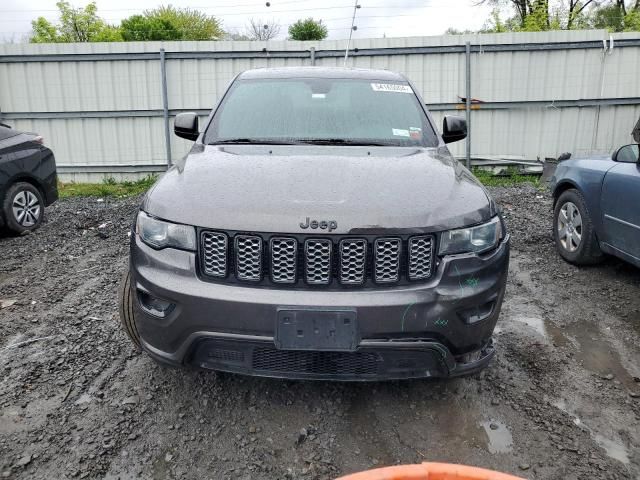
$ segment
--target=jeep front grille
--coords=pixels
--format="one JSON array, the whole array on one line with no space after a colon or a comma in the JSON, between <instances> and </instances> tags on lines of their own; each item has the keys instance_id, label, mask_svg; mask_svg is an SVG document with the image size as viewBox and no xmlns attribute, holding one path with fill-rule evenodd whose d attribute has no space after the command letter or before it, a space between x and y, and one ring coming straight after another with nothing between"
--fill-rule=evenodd
<instances>
[{"instance_id":1,"label":"jeep front grille","mask_svg":"<svg viewBox=\"0 0 640 480\"><path fill-rule=\"evenodd\" d=\"M398 281L399 275L399 269L401 249L401 240L396 238L383 238L375 240L375 280L379 283L389 283Z\"/></svg>"},{"instance_id":2,"label":"jeep front grille","mask_svg":"<svg viewBox=\"0 0 640 480\"><path fill-rule=\"evenodd\" d=\"M363 239L345 239L340 241L340 281L344 284L361 284L365 281L366 263L366 252L367 242Z\"/></svg>"},{"instance_id":3,"label":"jeep front grille","mask_svg":"<svg viewBox=\"0 0 640 480\"><path fill-rule=\"evenodd\" d=\"M215 277L225 277L227 273L227 237L224 233L208 232L202 234L203 269L205 274Z\"/></svg>"},{"instance_id":4,"label":"jeep front grille","mask_svg":"<svg viewBox=\"0 0 640 480\"><path fill-rule=\"evenodd\" d=\"M305 275L307 283L312 284L329 284L331 279L332 253L332 241L327 239L310 239L305 241Z\"/></svg>"},{"instance_id":5,"label":"jeep front grille","mask_svg":"<svg viewBox=\"0 0 640 480\"><path fill-rule=\"evenodd\" d=\"M297 267L298 243L296 239L290 238L271 238L271 278L273 282L288 284L295 283L297 275Z\"/></svg>"},{"instance_id":6,"label":"jeep front grille","mask_svg":"<svg viewBox=\"0 0 640 480\"><path fill-rule=\"evenodd\" d=\"M355 288L360 287L391 286L416 281L425 281L432 277L434 267L435 240L433 235L353 238L336 235L324 238L303 235L291 236L268 234L249 234L230 232L202 231L200 237L200 253L201 273L205 278L232 283L237 282L259 285L279 285L283 287L297 288L306 286L331 288L341 286Z\"/></svg>"},{"instance_id":7,"label":"jeep front grille","mask_svg":"<svg viewBox=\"0 0 640 480\"><path fill-rule=\"evenodd\" d=\"M255 281L260 281L262 274L262 238L257 236L243 235L237 235L235 238L235 245L236 275L240 280Z\"/></svg>"},{"instance_id":8,"label":"jeep front grille","mask_svg":"<svg viewBox=\"0 0 640 480\"><path fill-rule=\"evenodd\" d=\"M432 244L431 237L413 237L409 239L409 266L408 275L410 280L419 280L427 278L431 276L431 270Z\"/></svg>"}]
</instances>

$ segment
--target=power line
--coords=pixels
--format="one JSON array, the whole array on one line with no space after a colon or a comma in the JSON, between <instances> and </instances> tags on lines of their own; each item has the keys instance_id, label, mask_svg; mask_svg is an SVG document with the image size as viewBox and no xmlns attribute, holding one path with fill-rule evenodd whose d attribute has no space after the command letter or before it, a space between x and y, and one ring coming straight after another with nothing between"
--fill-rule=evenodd
<instances>
[{"instance_id":1,"label":"power line","mask_svg":"<svg viewBox=\"0 0 640 480\"><path fill-rule=\"evenodd\" d=\"M431 2L427 4L421 1L417 4L409 5L386 2L384 5L376 6L377 5L367 6L367 9L382 8L388 9L407 8L443 8L452 6L450 2L445 1L440 4ZM59 9L22 9L4 10L0 9L0 13L17 13L40 12L51 12L58 13ZM98 13L103 12L130 11L136 11L153 10L153 8L98 8ZM251 2L253 3L237 3L222 8L265 7L265 2L259 3ZM332 5L324 7L315 7L296 10L289 10L292 11L315 10L337 8L352 8L351 4L347 5ZM277 5L290 4L298 4L314 0L278 0ZM189 10L216 10L221 7L209 6L189 6Z\"/></svg>"},{"instance_id":2,"label":"power line","mask_svg":"<svg viewBox=\"0 0 640 480\"><path fill-rule=\"evenodd\" d=\"M392 15L359 15L357 19L387 18L415 17L415 14L396 14ZM322 22L335 21L352 20L351 16L346 17L337 17L321 18ZM16 20L6 20L0 19L0 23L12 23ZM119 19L111 18L102 18L103 20L110 21L120 21ZM222 17L218 17L218 19L223 21L225 19ZM246 18L252 18L250 15ZM267 17L264 14L263 17ZM258 16L256 15L254 18Z\"/></svg>"}]
</instances>

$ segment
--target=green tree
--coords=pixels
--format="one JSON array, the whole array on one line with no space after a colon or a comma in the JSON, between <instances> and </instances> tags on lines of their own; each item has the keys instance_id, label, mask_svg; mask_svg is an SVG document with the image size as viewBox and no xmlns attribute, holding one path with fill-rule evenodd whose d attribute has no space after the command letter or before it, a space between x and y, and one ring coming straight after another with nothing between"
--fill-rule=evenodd
<instances>
[{"instance_id":1,"label":"green tree","mask_svg":"<svg viewBox=\"0 0 640 480\"><path fill-rule=\"evenodd\" d=\"M120 27L107 24L103 28L92 37L90 41L93 42L122 42L123 40L122 33Z\"/></svg>"},{"instance_id":2,"label":"green tree","mask_svg":"<svg viewBox=\"0 0 640 480\"><path fill-rule=\"evenodd\" d=\"M56 4L60 13L60 23L56 25L51 23L41 16L32 22L32 30L31 43L38 43L55 42L59 43L82 42L113 41L122 41L118 27L109 25L97 15L97 7L94 0L83 8L74 8L66 1L60 1Z\"/></svg>"},{"instance_id":3,"label":"green tree","mask_svg":"<svg viewBox=\"0 0 640 480\"><path fill-rule=\"evenodd\" d=\"M30 42L35 43L57 43L61 41L58 34L57 27L43 17L38 17L37 19L32 21L32 32Z\"/></svg>"},{"instance_id":4,"label":"green tree","mask_svg":"<svg viewBox=\"0 0 640 480\"><path fill-rule=\"evenodd\" d=\"M612 4L601 7L592 13L591 22L593 28L611 30L609 31L619 32L624 30L624 18L625 16L618 5Z\"/></svg>"},{"instance_id":5,"label":"green tree","mask_svg":"<svg viewBox=\"0 0 640 480\"><path fill-rule=\"evenodd\" d=\"M184 40L217 40L223 37L225 33L219 20L200 11L188 8L176 8L171 5L166 5L150 10L144 11L144 17L157 21L166 22L174 27L180 33L177 39Z\"/></svg>"},{"instance_id":6,"label":"green tree","mask_svg":"<svg viewBox=\"0 0 640 480\"><path fill-rule=\"evenodd\" d=\"M141 15L134 15L126 19L122 20L120 28L124 41L150 41L177 40L181 38L180 33L174 25L167 20L152 17L148 17Z\"/></svg>"},{"instance_id":7,"label":"green tree","mask_svg":"<svg viewBox=\"0 0 640 480\"><path fill-rule=\"evenodd\" d=\"M640 8L637 7L626 14L624 18L624 31L631 31L635 32L640 31Z\"/></svg>"},{"instance_id":8,"label":"green tree","mask_svg":"<svg viewBox=\"0 0 640 480\"><path fill-rule=\"evenodd\" d=\"M602 28L612 31L639 31L640 0L627 1L623 0L480 0L478 4L490 4L496 6L490 18L481 32L489 32L510 31L572 30L577 29ZM514 15L505 21L501 20L498 7L506 5L511 5Z\"/></svg>"},{"instance_id":9,"label":"green tree","mask_svg":"<svg viewBox=\"0 0 640 480\"><path fill-rule=\"evenodd\" d=\"M301 41L312 40L322 40L326 38L328 34L328 30L321 20L316 21L312 18L308 18L306 19L302 19L289 26L288 32L291 40L297 40Z\"/></svg>"},{"instance_id":10,"label":"green tree","mask_svg":"<svg viewBox=\"0 0 640 480\"><path fill-rule=\"evenodd\" d=\"M489 19L480 31L480 33L502 33L507 32L512 30L512 28L509 24L509 21L513 21L513 19L507 20L506 24L500 17L500 12L498 8L494 8L491 13Z\"/></svg>"}]
</instances>

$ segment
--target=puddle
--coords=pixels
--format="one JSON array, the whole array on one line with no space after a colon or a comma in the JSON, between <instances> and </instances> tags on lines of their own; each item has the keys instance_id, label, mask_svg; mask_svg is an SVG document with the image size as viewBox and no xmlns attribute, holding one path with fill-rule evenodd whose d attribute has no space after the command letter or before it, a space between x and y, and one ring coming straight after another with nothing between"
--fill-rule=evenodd
<instances>
[{"instance_id":1,"label":"puddle","mask_svg":"<svg viewBox=\"0 0 640 480\"><path fill-rule=\"evenodd\" d=\"M617 460L626 465L630 464L629 454L627 448L622 444L608 439L602 436L603 435L595 434L594 439L598 445L602 447L610 458Z\"/></svg>"},{"instance_id":2,"label":"puddle","mask_svg":"<svg viewBox=\"0 0 640 480\"><path fill-rule=\"evenodd\" d=\"M512 451L513 443L512 435L504 423L497 421L484 421L479 423L484 429L487 435L489 441L487 446L490 453L494 454L503 453L509 453ZM499 427L496 429L492 429L491 425Z\"/></svg>"},{"instance_id":3,"label":"puddle","mask_svg":"<svg viewBox=\"0 0 640 480\"><path fill-rule=\"evenodd\" d=\"M566 413L572 417L573 423L589 433L592 438L598 445L604 449L607 456L620 462L626 465L630 463L628 448L620 442L615 441L596 433L590 428L582 422L580 418L568 408L566 401L563 399L559 399L551 403L552 405Z\"/></svg>"},{"instance_id":4,"label":"puddle","mask_svg":"<svg viewBox=\"0 0 640 480\"><path fill-rule=\"evenodd\" d=\"M567 337L574 340L577 344L578 348L576 359L581 362L585 369L602 376L610 374L614 375L614 380L618 381L628 389L633 391L637 389L637 385L632 376L621 363L617 348L613 347L596 326L588 322L577 322L565 328Z\"/></svg>"},{"instance_id":5,"label":"puddle","mask_svg":"<svg viewBox=\"0 0 640 480\"><path fill-rule=\"evenodd\" d=\"M84 393L74 402L75 404L76 405L80 405L89 403L93 400L92 399L91 395Z\"/></svg>"},{"instance_id":6,"label":"puddle","mask_svg":"<svg viewBox=\"0 0 640 480\"><path fill-rule=\"evenodd\" d=\"M543 319L538 317L533 317L517 315L512 317L513 320L522 324L526 325L531 330L543 338L548 339L548 334Z\"/></svg>"}]
</instances>

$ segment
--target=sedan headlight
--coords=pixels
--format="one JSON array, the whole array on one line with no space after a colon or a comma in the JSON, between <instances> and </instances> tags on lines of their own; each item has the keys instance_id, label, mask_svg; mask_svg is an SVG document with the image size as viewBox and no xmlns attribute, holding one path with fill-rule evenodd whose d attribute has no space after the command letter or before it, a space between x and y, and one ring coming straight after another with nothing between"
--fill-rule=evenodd
<instances>
[{"instance_id":1,"label":"sedan headlight","mask_svg":"<svg viewBox=\"0 0 640 480\"><path fill-rule=\"evenodd\" d=\"M166 222L149 216L145 212L140 211L137 218L136 228L136 232L144 242L154 248L162 248L169 247L194 251L196 248L196 237L195 228L191 226Z\"/></svg>"},{"instance_id":2,"label":"sedan headlight","mask_svg":"<svg viewBox=\"0 0 640 480\"><path fill-rule=\"evenodd\" d=\"M472 252L479 253L495 248L502 237L502 227L500 219L496 216L490 222L472 227L443 232L441 236L439 252L440 255Z\"/></svg>"}]
</instances>

